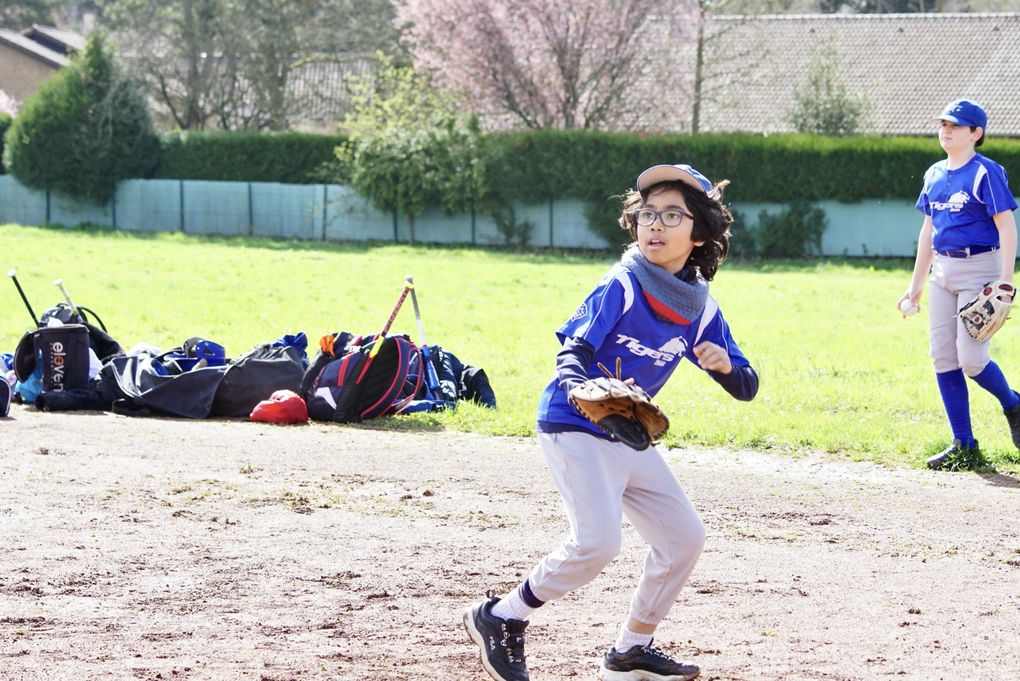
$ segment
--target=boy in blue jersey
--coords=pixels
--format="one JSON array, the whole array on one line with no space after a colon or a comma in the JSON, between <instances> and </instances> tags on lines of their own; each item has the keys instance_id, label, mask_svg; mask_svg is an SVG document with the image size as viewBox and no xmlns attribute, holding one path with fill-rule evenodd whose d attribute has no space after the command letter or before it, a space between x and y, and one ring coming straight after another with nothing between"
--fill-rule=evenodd
<instances>
[{"instance_id":1,"label":"boy in blue jersey","mask_svg":"<svg viewBox=\"0 0 1020 681\"><path fill-rule=\"evenodd\" d=\"M924 279L930 274L930 350L937 382L953 436L952 445L926 460L929 468L938 469L979 450L972 430L966 376L993 395L1003 408L1014 444L1020 449L1020 397L1010 386L998 365L990 359L989 342L972 339L958 318L958 311L979 293L985 284L999 279L1012 283L1017 246L1017 231L1012 211L1017 207L1002 166L976 152L986 138L987 114L979 104L965 98L950 103L940 115L939 142L948 157L927 169L917 207L924 215L911 282L897 304L917 306L924 289Z\"/></svg>"},{"instance_id":2,"label":"boy in blue jersey","mask_svg":"<svg viewBox=\"0 0 1020 681\"><path fill-rule=\"evenodd\" d=\"M676 660L651 645L655 629L669 611L693 569L705 542L705 528L658 446L637 452L591 423L570 405L566 393L589 378L601 375L598 364L614 368L619 360L623 374L654 396L684 358L699 366L737 400L752 400L758 389L758 376L733 339L717 304L708 294L708 285L728 251L732 217L721 201L724 182L714 186L700 173L687 165L656 165L642 173L624 198L620 224L636 240L556 333L562 345L556 360L556 374L540 397L537 429L546 462L563 499L572 529L570 538L536 565L524 582L500 599L493 594L464 613L464 623L473 641L479 646L484 669L497 681L527 681L528 675L524 654L524 634L530 615L545 603L561 597L594 579L621 549L621 517L624 512L650 547L640 580L616 642L601 660L600 678L610 680L637 679L685 681L699 675L699 667Z\"/></svg>"}]
</instances>

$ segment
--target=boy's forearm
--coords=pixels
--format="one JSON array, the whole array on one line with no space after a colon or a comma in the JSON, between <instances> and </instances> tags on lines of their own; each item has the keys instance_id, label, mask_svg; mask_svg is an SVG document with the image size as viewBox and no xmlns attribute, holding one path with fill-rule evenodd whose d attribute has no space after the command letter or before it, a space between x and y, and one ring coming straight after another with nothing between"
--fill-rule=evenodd
<instances>
[{"instance_id":1,"label":"boy's forearm","mask_svg":"<svg viewBox=\"0 0 1020 681\"><path fill-rule=\"evenodd\" d=\"M1017 248L1017 231L1013 212L1007 211L994 215L994 220L999 233L1001 260L1001 268L1000 279L1011 282L1013 279Z\"/></svg>"},{"instance_id":2,"label":"boy's forearm","mask_svg":"<svg viewBox=\"0 0 1020 681\"><path fill-rule=\"evenodd\" d=\"M594 348L579 338L567 338L556 358L556 372L561 388L566 392L588 379L586 369L594 359Z\"/></svg>"},{"instance_id":3,"label":"boy's forearm","mask_svg":"<svg viewBox=\"0 0 1020 681\"><path fill-rule=\"evenodd\" d=\"M924 280L930 269L933 256L932 251L932 232L930 222L930 218L926 218L919 233L916 258L912 279L912 288L923 288Z\"/></svg>"}]
</instances>

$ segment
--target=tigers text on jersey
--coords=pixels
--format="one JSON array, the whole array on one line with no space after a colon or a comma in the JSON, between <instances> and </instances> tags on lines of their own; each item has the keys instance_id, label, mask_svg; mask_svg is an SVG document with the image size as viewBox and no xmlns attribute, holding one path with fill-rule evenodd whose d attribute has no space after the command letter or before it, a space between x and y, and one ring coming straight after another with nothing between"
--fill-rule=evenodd
<instances>
[{"instance_id":1,"label":"tigers text on jersey","mask_svg":"<svg viewBox=\"0 0 1020 681\"><path fill-rule=\"evenodd\" d=\"M998 231L992 218L995 214L1016 209L1017 204L1008 186L1007 174L1001 165L979 154L975 155L969 162L957 169L948 170L946 159L931 166L925 174L924 186L916 204L917 208L931 217L933 226L932 247L935 251L951 250L980 246L998 247L999 243Z\"/></svg>"},{"instance_id":2,"label":"tigers text on jersey","mask_svg":"<svg viewBox=\"0 0 1020 681\"><path fill-rule=\"evenodd\" d=\"M701 314L688 325L675 324L656 315L632 273L618 264L610 270L573 314L556 332L561 344L566 338L578 337L596 349L593 360L586 373L592 377L603 375L598 363L614 371L618 357L621 361L621 374L624 379L632 378L653 397L660 390L684 357L697 365L693 347L704 341L715 343L726 350L734 367L749 366L748 362L734 341L716 302L710 295ZM538 411L538 422L570 425L599 434L599 430L574 410L555 376L542 393Z\"/></svg>"}]
</instances>

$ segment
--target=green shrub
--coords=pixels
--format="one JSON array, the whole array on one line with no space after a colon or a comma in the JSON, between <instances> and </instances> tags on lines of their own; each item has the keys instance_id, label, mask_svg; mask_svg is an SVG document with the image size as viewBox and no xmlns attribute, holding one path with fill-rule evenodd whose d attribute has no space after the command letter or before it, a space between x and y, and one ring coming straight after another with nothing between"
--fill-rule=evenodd
<instances>
[{"instance_id":1,"label":"green shrub","mask_svg":"<svg viewBox=\"0 0 1020 681\"><path fill-rule=\"evenodd\" d=\"M733 221L731 225L731 236L729 246L729 256L737 258L750 258L758 255L758 249L755 238L755 232L748 227L746 218L742 212L735 209L731 211L733 216Z\"/></svg>"},{"instance_id":2,"label":"green shrub","mask_svg":"<svg viewBox=\"0 0 1020 681\"><path fill-rule=\"evenodd\" d=\"M499 233L503 236L505 245L511 246L524 247L529 244L535 227L534 223L528 219L518 220L514 207L508 204L504 207L499 207L492 211L492 215Z\"/></svg>"},{"instance_id":3,"label":"green shrub","mask_svg":"<svg viewBox=\"0 0 1020 681\"><path fill-rule=\"evenodd\" d=\"M759 213L758 223L753 232L752 244L755 250L754 254L769 258L785 257L790 258L802 258L821 254L822 236L827 226L827 218L821 209L805 201L795 201L782 211L773 215L764 210Z\"/></svg>"},{"instance_id":4,"label":"green shrub","mask_svg":"<svg viewBox=\"0 0 1020 681\"><path fill-rule=\"evenodd\" d=\"M372 200L378 210L399 212L407 219L410 241L414 242L414 219L429 207L436 206L451 214L494 205L485 193L484 172L486 152L479 143L482 137L476 119L466 116L450 93L434 88L424 76L382 55L377 55L379 66L371 78L354 79L351 83L353 112L344 122L350 138L336 149L337 157L349 172L346 177L355 189Z\"/></svg>"},{"instance_id":5,"label":"green shrub","mask_svg":"<svg viewBox=\"0 0 1020 681\"><path fill-rule=\"evenodd\" d=\"M5 174L6 172L5 167L2 161L4 153L4 137L12 122L12 115L5 113L0 113L0 174Z\"/></svg>"},{"instance_id":6,"label":"green shrub","mask_svg":"<svg viewBox=\"0 0 1020 681\"><path fill-rule=\"evenodd\" d=\"M48 80L24 105L8 131L3 160L9 172L25 185L104 203L113 196L118 180L149 177L158 160L158 140L154 133L146 102L137 85L119 74L100 32L94 32L90 37L83 54Z\"/></svg>"},{"instance_id":7,"label":"green shrub","mask_svg":"<svg viewBox=\"0 0 1020 681\"><path fill-rule=\"evenodd\" d=\"M334 154L335 148L346 140L346 136L289 132L278 133L186 131L162 135L161 143L161 159L157 173L158 178L305 184L336 181L336 176L343 175Z\"/></svg>"}]
</instances>

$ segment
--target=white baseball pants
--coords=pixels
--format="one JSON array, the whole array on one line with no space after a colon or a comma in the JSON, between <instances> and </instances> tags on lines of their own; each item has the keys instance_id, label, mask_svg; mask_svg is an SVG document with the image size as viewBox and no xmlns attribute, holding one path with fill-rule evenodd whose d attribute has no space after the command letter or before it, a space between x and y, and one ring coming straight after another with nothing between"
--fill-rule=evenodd
<instances>
[{"instance_id":1,"label":"white baseball pants","mask_svg":"<svg viewBox=\"0 0 1020 681\"><path fill-rule=\"evenodd\" d=\"M579 432L539 433L538 438L554 481L561 494L571 526L571 535L560 547L545 557L533 570L528 578L532 593L542 601L555 600L591 581L620 551L622 540L622 513L626 515L650 548L645 559L643 573L631 602L630 616L642 623L656 625L666 616L689 577L704 546L705 530L702 521L657 446L638 453L626 446Z\"/></svg>"},{"instance_id":2,"label":"white baseball pants","mask_svg":"<svg viewBox=\"0 0 1020 681\"><path fill-rule=\"evenodd\" d=\"M989 341L975 341L969 336L958 317L959 309L975 297L986 283L997 280L1001 273L1001 255L999 251L991 251L966 258L952 258L935 254L930 277L929 313L930 321L930 351L935 373L944 373L961 368L966 375L972 377L980 373L990 360Z\"/></svg>"}]
</instances>

